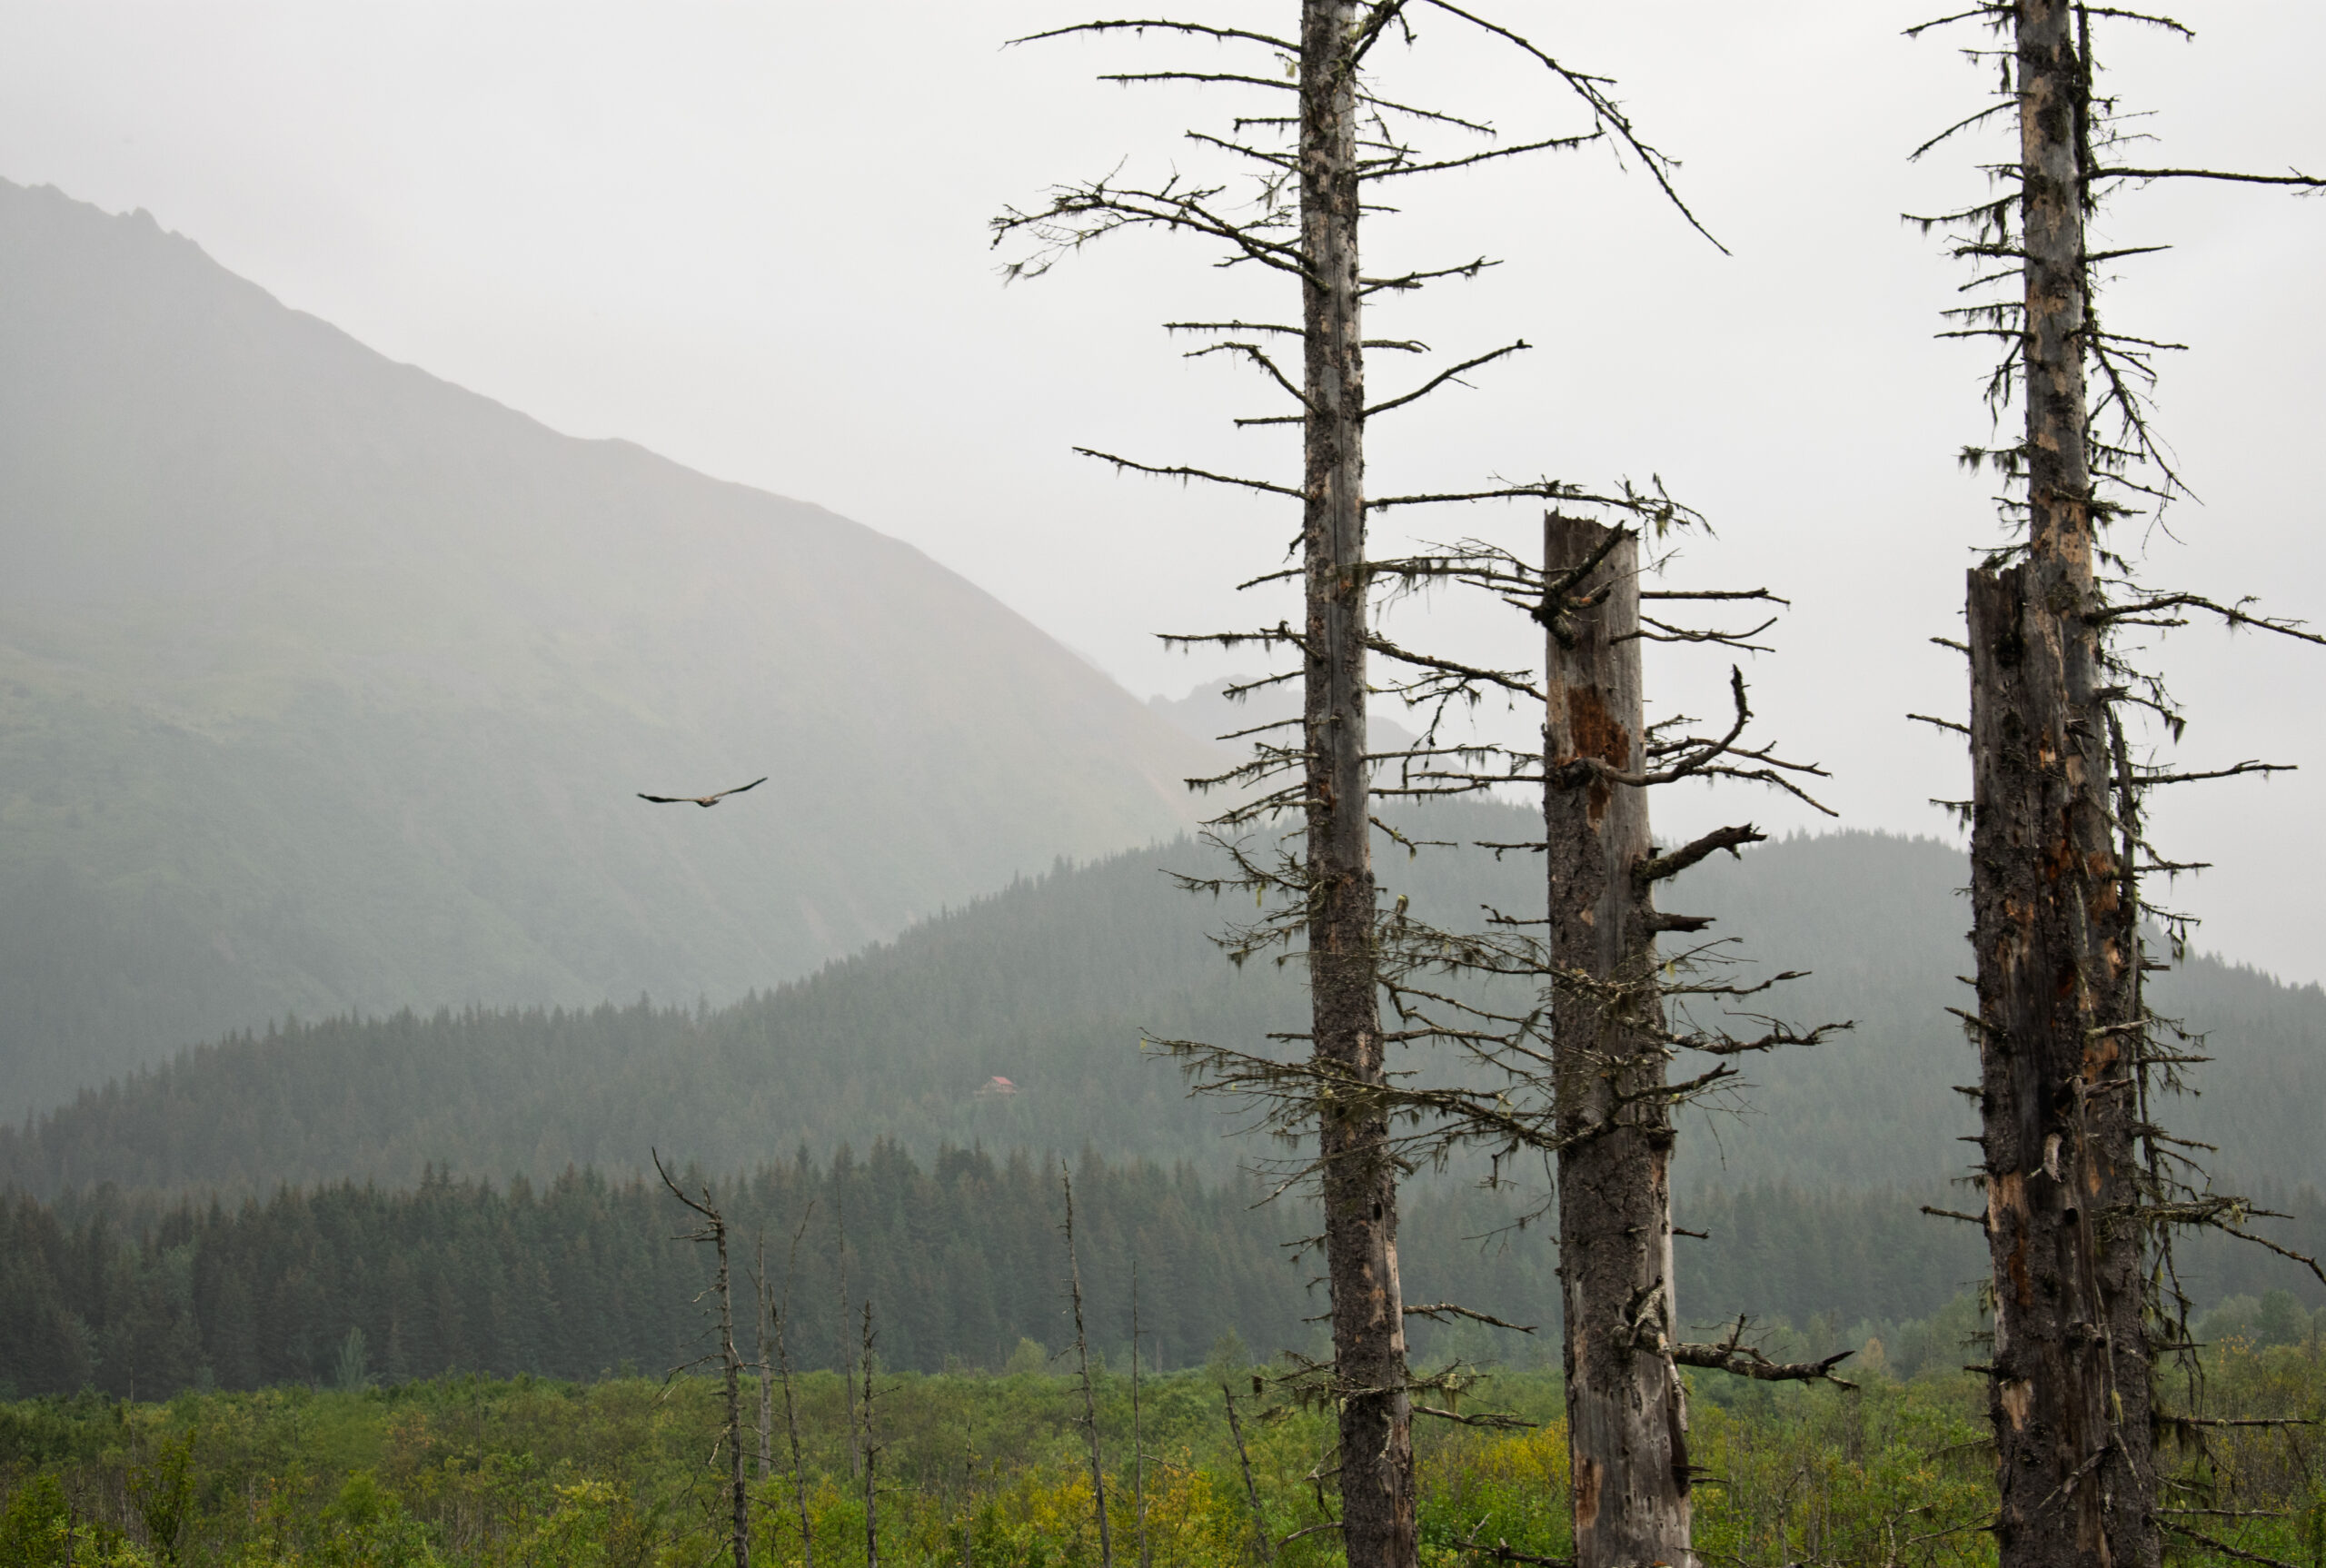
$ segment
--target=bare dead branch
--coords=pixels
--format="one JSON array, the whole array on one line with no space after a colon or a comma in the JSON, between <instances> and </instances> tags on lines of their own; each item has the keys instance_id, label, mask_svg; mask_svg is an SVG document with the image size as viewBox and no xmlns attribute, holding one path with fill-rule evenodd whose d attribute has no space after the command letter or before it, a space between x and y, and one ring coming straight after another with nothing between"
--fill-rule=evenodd
<instances>
[{"instance_id":1,"label":"bare dead branch","mask_svg":"<svg viewBox=\"0 0 2326 1568\"><path fill-rule=\"evenodd\" d=\"M2295 170L2284 175L2269 175L2200 169L2102 167L2092 170L2088 177L2092 179L2117 178L2148 180L2184 178L2299 187L2310 189L2326 188L2326 178L2311 176Z\"/></svg>"},{"instance_id":2,"label":"bare dead branch","mask_svg":"<svg viewBox=\"0 0 2326 1568\"><path fill-rule=\"evenodd\" d=\"M1829 1382L1844 1388L1855 1389L1856 1385L1832 1375L1832 1369L1856 1353L1847 1349L1817 1361L1789 1364L1773 1363L1759 1350L1742 1342L1750 1320L1741 1315L1726 1338L1716 1344L1675 1343L1668 1347L1672 1359L1679 1365L1721 1371L1759 1381L1782 1382Z\"/></svg>"},{"instance_id":3,"label":"bare dead branch","mask_svg":"<svg viewBox=\"0 0 2326 1568\"><path fill-rule=\"evenodd\" d=\"M1364 415L1368 420L1377 415L1416 402L1449 382L1456 381L1463 373L1519 352L1526 351L1532 346L1522 339L1510 344L1450 367L1413 391L1367 409Z\"/></svg>"},{"instance_id":4,"label":"bare dead branch","mask_svg":"<svg viewBox=\"0 0 2326 1568\"><path fill-rule=\"evenodd\" d=\"M1301 491L1272 482L1219 474L1183 465L1152 465L1090 449L1078 446L1072 449L1077 453L1110 463L1118 471L1134 471L1156 476L1178 478L1184 481L1199 480L1298 499L1304 494Z\"/></svg>"},{"instance_id":5,"label":"bare dead branch","mask_svg":"<svg viewBox=\"0 0 2326 1568\"><path fill-rule=\"evenodd\" d=\"M1139 32L1153 31L1174 32L1228 41L1251 41L1297 55L1299 47L1297 43L1250 31L1169 19L1125 19L1118 20L1095 20L1047 30L1006 41L1004 48L1077 35L1128 31Z\"/></svg>"},{"instance_id":6,"label":"bare dead branch","mask_svg":"<svg viewBox=\"0 0 2326 1568\"><path fill-rule=\"evenodd\" d=\"M1639 863L1633 873L1643 885L1672 878L1716 852L1725 851L1738 858L1743 845L1765 841L1766 836L1750 824L1720 828L1676 849Z\"/></svg>"}]
</instances>

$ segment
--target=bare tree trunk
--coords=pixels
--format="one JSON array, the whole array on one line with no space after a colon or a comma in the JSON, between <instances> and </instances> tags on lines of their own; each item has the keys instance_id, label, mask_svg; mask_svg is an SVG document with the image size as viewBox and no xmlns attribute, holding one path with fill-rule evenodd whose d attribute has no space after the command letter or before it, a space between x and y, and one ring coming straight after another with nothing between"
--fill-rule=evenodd
<instances>
[{"instance_id":1,"label":"bare tree trunk","mask_svg":"<svg viewBox=\"0 0 2326 1568\"><path fill-rule=\"evenodd\" d=\"M839 1315L837 1320L838 1357L843 1375L844 1410L851 1478L862 1474L861 1451L859 1439L858 1402L855 1372L855 1357L851 1355L848 1332L850 1315L846 1276L846 1243L843 1210L836 1193L834 1202L837 1245L836 1265L839 1296Z\"/></svg>"},{"instance_id":2,"label":"bare tree trunk","mask_svg":"<svg viewBox=\"0 0 2326 1568\"><path fill-rule=\"evenodd\" d=\"M872 1305L869 1297L863 1306L861 1355L863 1459L862 1472L868 1568L879 1568L879 1553L876 1471L879 1449L872 1441L874 1387L876 1370Z\"/></svg>"},{"instance_id":3,"label":"bare tree trunk","mask_svg":"<svg viewBox=\"0 0 2326 1568\"><path fill-rule=\"evenodd\" d=\"M803 1568L814 1568L812 1529L805 1484L802 1447L800 1435L794 1383L786 1335L790 1284L796 1274L800 1241L812 1215L812 1203L808 1215L804 1215L791 1243L783 1293L773 1323L776 1360L783 1388L785 1414L797 1512L801 1534Z\"/></svg>"},{"instance_id":4,"label":"bare tree trunk","mask_svg":"<svg viewBox=\"0 0 2326 1568\"><path fill-rule=\"evenodd\" d=\"M1972 572L1968 593L1973 799L1973 871L1987 1224L1997 1305L1989 1408L1997 1440L1999 1561L2007 1568L2154 1564L2160 1554L2136 1203L2136 936L2112 835L2110 717L2100 642L2084 361L2089 308L2084 233L2088 78L2076 8L2062 0L2019 0L2016 17L2025 314L2022 338L2030 551L2017 566Z\"/></svg>"},{"instance_id":5,"label":"bare tree trunk","mask_svg":"<svg viewBox=\"0 0 2326 1568\"><path fill-rule=\"evenodd\" d=\"M1147 1502L1144 1485L1144 1458L1140 1398L1142 1365L1141 1335L1137 1260L1134 1256L1131 1267L1131 1381L1134 1501L1139 1568L1153 1568L1147 1528Z\"/></svg>"},{"instance_id":6,"label":"bare tree trunk","mask_svg":"<svg viewBox=\"0 0 2326 1568\"><path fill-rule=\"evenodd\" d=\"M735 1343L731 1305L731 1269L724 1224L717 1225L718 1274L721 1343L725 1387L726 1434L730 1467L731 1545L735 1568L749 1568L749 1494L742 1438L744 1430L741 1394L741 1359Z\"/></svg>"},{"instance_id":7,"label":"bare tree trunk","mask_svg":"<svg viewBox=\"0 0 2326 1568\"><path fill-rule=\"evenodd\" d=\"M2003 1564L2151 1564L2160 1558L2136 1217L2133 1061L2142 1045L2132 1010L2137 953L2111 831L2109 720L2101 670L2085 376L2084 140L2087 80L2073 8L2059 0L2023 0L2017 14L2025 316L2023 333L2030 552L2018 566L1972 573L1968 594L1973 775L1973 895L1979 1001L1983 1165L1997 1314L1989 1411L1997 1438L1999 1558Z\"/></svg>"},{"instance_id":8,"label":"bare tree trunk","mask_svg":"<svg viewBox=\"0 0 2326 1568\"><path fill-rule=\"evenodd\" d=\"M796 1508L801 1533L804 1568L814 1568L812 1529L805 1484L803 1458L799 1433L792 1374L781 1323L780 1319L776 1329L778 1362L784 1390L786 1419L791 1458Z\"/></svg>"},{"instance_id":9,"label":"bare tree trunk","mask_svg":"<svg viewBox=\"0 0 2326 1568\"><path fill-rule=\"evenodd\" d=\"M741 1361L736 1345L731 1303L731 1276L727 1223L705 1183L699 1199L686 1196L656 1154L652 1156L657 1169L669 1190L706 1222L703 1228L682 1239L713 1242L716 1256L715 1291L718 1305L718 1355L723 1375L723 1424L721 1438L729 1464L728 1486L731 1503L731 1543L735 1568L749 1568L749 1500L741 1387Z\"/></svg>"},{"instance_id":10,"label":"bare tree trunk","mask_svg":"<svg viewBox=\"0 0 2326 1568\"><path fill-rule=\"evenodd\" d=\"M770 1315L765 1264L764 1231L758 1237L754 1282L757 1308L755 1318L756 1365L759 1388L758 1436L758 1481L764 1486L773 1471L772 1435L772 1409L773 1389L768 1340Z\"/></svg>"},{"instance_id":11,"label":"bare tree trunk","mask_svg":"<svg viewBox=\"0 0 2326 1568\"><path fill-rule=\"evenodd\" d=\"M1257 1568L1271 1568L1274 1559L1273 1549L1232 1393L1224 1383L1221 1386L1232 1440L1239 1461L1252 1514Z\"/></svg>"},{"instance_id":12,"label":"bare tree trunk","mask_svg":"<svg viewBox=\"0 0 2326 1568\"><path fill-rule=\"evenodd\" d=\"M961 1545L960 1568L974 1568L973 1538L977 1504L977 1488L974 1471L974 1427L972 1423L965 1438L964 1464L965 1509L963 1516Z\"/></svg>"},{"instance_id":13,"label":"bare tree trunk","mask_svg":"<svg viewBox=\"0 0 2326 1568\"><path fill-rule=\"evenodd\" d=\"M1089 1365L1079 1266L1074 1236L1074 1215L1070 1174L1061 1161L1061 1177L1065 1198L1065 1235L1069 1265L1069 1282L1079 1376L1085 1408L1084 1417L1101 1567L1113 1568L1101 1445Z\"/></svg>"},{"instance_id":14,"label":"bare tree trunk","mask_svg":"<svg viewBox=\"0 0 2326 1568\"><path fill-rule=\"evenodd\" d=\"M1364 383L1357 237L1360 210L1356 73L1349 51L1359 8L1350 0L1304 0L1299 67L1301 213L1304 263L1305 725L1312 1047L1317 1057L1359 1087L1381 1083L1384 1066L1377 975L1376 906L1366 765L1367 587L1363 482ZM1417 1560L1408 1389L1397 1247L1397 1171L1387 1155L1386 1109L1362 1092L1322 1097L1317 1117L1326 1252L1332 1310L1342 1523L1349 1568L1410 1568Z\"/></svg>"},{"instance_id":15,"label":"bare tree trunk","mask_svg":"<svg viewBox=\"0 0 2326 1568\"><path fill-rule=\"evenodd\" d=\"M1645 772L1636 541L1592 521L1546 516L1545 576L1552 581L1605 555L1567 597L1582 604L1553 618L1546 655L1546 807L1554 1001L1559 1237L1577 1568L1624 1568L1656 1563L1693 1568L1686 1391L1670 1354L1675 1329L1667 1165L1675 1137L1661 1090L1668 1079L1655 938L1660 928L1644 871L1652 856L1646 790L1606 777Z\"/></svg>"}]
</instances>

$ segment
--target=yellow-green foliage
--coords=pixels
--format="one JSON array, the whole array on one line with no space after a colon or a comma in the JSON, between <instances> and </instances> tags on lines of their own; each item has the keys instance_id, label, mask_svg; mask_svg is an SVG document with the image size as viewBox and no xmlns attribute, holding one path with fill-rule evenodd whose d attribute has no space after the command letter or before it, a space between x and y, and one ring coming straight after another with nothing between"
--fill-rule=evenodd
<instances>
[{"instance_id":1,"label":"yellow-green foliage","mask_svg":"<svg viewBox=\"0 0 2326 1568\"><path fill-rule=\"evenodd\" d=\"M93 1397L0 1405L0 1565L62 1568L699 1568L725 1559L715 1389L702 1380L568 1384L459 1378L383 1389L180 1396L166 1405L125 1406ZM1983 1568L1993 1560L1983 1389L1959 1371L1899 1384L1875 1365L1860 1393L1698 1379L1692 1435L1699 1553L1725 1568L1787 1563ZM1077 1394L1066 1380L1025 1371L1010 1376L882 1377L873 1422L882 1568L1100 1568L1100 1553ZM1152 1568L1253 1568L1263 1531L1277 1568L1337 1568L1327 1415L1294 1408L1249 1408L1245 1428L1259 1519L1225 1428L1217 1369L1150 1381L1144 1392L1144 1542ZM1556 1560L1572 1553L1566 1428L1555 1377L1514 1374L1469 1396L1465 1414L1503 1409L1537 1423L1515 1429L1426 1423L1416 1435L1424 1568L1486 1568L1492 1551ZM2166 1448L2175 1509L2172 1563L2231 1563L2228 1548L2311 1568L2326 1563L2326 1481L2307 1427L2199 1427ZM800 1381L805 1506L815 1568L867 1568L864 1479L850 1464L838 1380L820 1374ZM2326 1414L2326 1366L2314 1339L2262 1347L2234 1338L2208 1357L2209 1407L2308 1421ZM1143 1524L1129 1454L1127 1382L1112 1375L1099 1388L1114 1563L1138 1568ZM781 1416L772 1473L752 1475L754 1563L809 1568Z\"/></svg>"},{"instance_id":2,"label":"yellow-green foliage","mask_svg":"<svg viewBox=\"0 0 2326 1568\"><path fill-rule=\"evenodd\" d=\"M1698 1543L1707 1557L1751 1562L1973 1565L1993 1561L1993 1541L1983 1528L1994 1513L1989 1456L1976 1383L1961 1374L1903 1394L1874 1379L1859 1394L1788 1385L1763 1410L1747 1414L1707 1404L1698 1408L1691 1455L1706 1474L1696 1515Z\"/></svg>"},{"instance_id":3,"label":"yellow-green foliage","mask_svg":"<svg viewBox=\"0 0 2326 1568\"><path fill-rule=\"evenodd\" d=\"M1475 1560L1474 1548L1505 1546L1531 1555L1562 1557L1573 1552L1566 1421L1554 1418L1529 1431L1490 1435L1466 1431L1422 1457L1419 1467L1421 1556L1426 1568L1447 1568Z\"/></svg>"}]
</instances>

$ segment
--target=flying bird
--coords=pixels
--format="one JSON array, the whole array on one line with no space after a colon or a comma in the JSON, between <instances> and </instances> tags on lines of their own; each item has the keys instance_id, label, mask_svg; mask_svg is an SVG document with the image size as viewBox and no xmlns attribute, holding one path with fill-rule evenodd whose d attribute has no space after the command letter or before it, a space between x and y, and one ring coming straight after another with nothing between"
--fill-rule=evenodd
<instances>
[{"instance_id":1,"label":"flying bird","mask_svg":"<svg viewBox=\"0 0 2326 1568\"><path fill-rule=\"evenodd\" d=\"M701 797L661 797L641 793L638 794L639 799L653 803L691 803L706 809L713 806L728 796L742 793L768 780L765 776L748 784Z\"/></svg>"}]
</instances>

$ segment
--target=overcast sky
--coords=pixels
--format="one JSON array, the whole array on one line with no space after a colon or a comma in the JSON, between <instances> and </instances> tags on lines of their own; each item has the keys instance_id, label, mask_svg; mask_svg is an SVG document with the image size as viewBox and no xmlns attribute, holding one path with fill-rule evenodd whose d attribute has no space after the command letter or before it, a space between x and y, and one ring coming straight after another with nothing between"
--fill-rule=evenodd
<instances>
[{"instance_id":1,"label":"overcast sky","mask_svg":"<svg viewBox=\"0 0 2326 1568\"><path fill-rule=\"evenodd\" d=\"M157 217L235 271L377 348L582 436L625 436L709 472L815 501L922 546L1147 696L1251 665L1165 653L1150 633L1276 620L1287 606L1229 587L1278 564L1296 521L1277 505L1109 474L1072 445L1285 478L1293 449L1283 432L1236 432L1230 415L1277 412L1260 382L1218 361L1188 364L1156 323L1197 315L1287 320L1289 286L1168 238L1110 242L1034 283L1000 284L985 220L1060 180L1209 164L1179 132L1253 109L1265 94L1098 84L1096 73L1172 62L1250 68L1230 55L1125 40L1000 48L1005 38L1086 15L1072 3L250 5L0 2L0 175ZM1368 231L1369 270L1501 256L1485 278L1377 311L1372 330L1466 354L1523 336L1536 348L1371 432L1373 493L1546 475L1595 484L1658 473L1717 527L1674 569L1689 586L1770 586L1794 600L1779 650L1746 669L1771 731L1835 774L1824 796L1854 826L1949 833L1926 798L1968 793L1959 745L1902 715L1963 713L1962 664L1926 639L1955 632L1970 551L1997 534L1986 483L1956 471L1955 449L1986 438L1982 350L1932 338L1963 274L1898 216L1977 199L1976 144L1906 162L1918 142L1980 105L1990 80L1945 40L1901 37L1924 8L1874 0L1646 0L1592 7L1508 1L1495 12L1571 64L1612 75L1647 137L1685 161L1680 184L1725 256L1600 148L1448 177ZM2107 304L2116 328L2193 345L2167 363L2161 421L2201 497L2149 541L2151 577L2326 622L2326 545L2312 469L2326 413L2326 203L2238 187L2180 185L2127 194L2104 220L2110 245L2172 243L2172 252L2130 263ZM2209 919L2202 943L2304 981L2326 975L2316 927L2326 868L2326 743L2316 719L2326 651L2192 630L2166 650L2195 720L2183 756L2207 767L2258 754L2305 765L2300 775L2182 789L2158 814L2171 849L2220 866L2178 893ZM2122 37L2105 59L2174 164L2326 169L2326 10L2312 0L2212 0L2189 8L2196 43ZM1554 85L1443 21L1426 21L1416 52L1385 59L1385 89L1540 135L1585 126ZM1779 802L1674 791L1659 820L1673 834L1741 817L1787 828L1807 819ZM1536 539L1534 511L1503 506L1423 521L1424 535ZM1720 665L1661 660L1655 690L1716 702ZM1475 614L1439 633L1523 657L1524 628ZM1282 30L1295 6L1247 2L1208 14ZM1376 400L1417 373L1385 353L1369 367Z\"/></svg>"}]
</instances>

